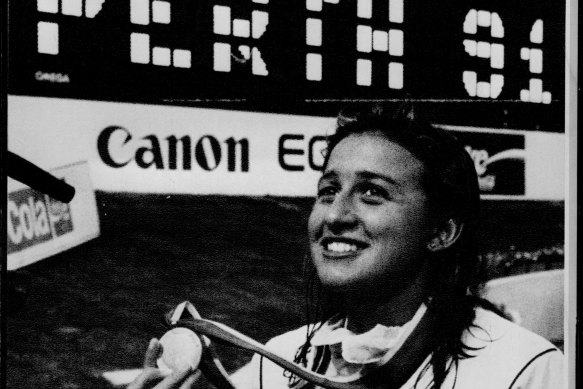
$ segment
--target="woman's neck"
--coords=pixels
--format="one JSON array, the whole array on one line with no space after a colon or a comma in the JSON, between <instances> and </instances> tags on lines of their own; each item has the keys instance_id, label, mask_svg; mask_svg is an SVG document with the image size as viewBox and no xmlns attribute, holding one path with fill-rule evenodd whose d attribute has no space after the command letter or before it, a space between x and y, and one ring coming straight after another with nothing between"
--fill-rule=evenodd
<instances>
[{"instance_id":1,"label":"woman's neck","mask_svg":"<svg viewBox=\"0 0 583 389\"><path fill-rule=\"evenodd\" d=\"M349 293L345 295L345 303L348 325L348 329L356 333L362 333L368 331L378 324L386 326L401 326L411 320L421 304L427 300L427 288L428 272L425 270L421 270L417 277L396 293L389 291L381 292L380 290L370 291L365 295L358 293Z\"/></svg>"}]
</instances>

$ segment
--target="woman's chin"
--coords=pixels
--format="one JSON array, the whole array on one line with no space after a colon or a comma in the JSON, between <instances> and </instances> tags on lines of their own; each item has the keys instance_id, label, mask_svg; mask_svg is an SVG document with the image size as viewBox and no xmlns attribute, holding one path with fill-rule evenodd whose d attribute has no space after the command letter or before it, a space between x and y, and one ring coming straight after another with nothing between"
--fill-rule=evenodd
<instances>
[{"instance_id":1,"label":"woman's chin","mask_svg":"<svg viewBox=\"0 0 583 389\"><path fill-rule=\"evenodd\" d=\"M323 271L318 273L319 278L321 283L324 287L337 292L347 292L359 289L359 285L362 284L359 280L354 278L353 274L348 275L341 272L329 271Z\"/></svg>"}]
</instances>

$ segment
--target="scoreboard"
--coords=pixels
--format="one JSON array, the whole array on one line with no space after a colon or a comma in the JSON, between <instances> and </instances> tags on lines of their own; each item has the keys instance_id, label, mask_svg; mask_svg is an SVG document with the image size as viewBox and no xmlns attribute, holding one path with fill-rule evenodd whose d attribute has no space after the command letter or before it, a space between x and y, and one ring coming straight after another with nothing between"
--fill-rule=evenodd
<instances>
[{"instance_id":1,"label":"scoreboard","mask_svg":"<svg viewBox=\"0 0 583 389\"><path fill-rule=\"evenodd\" d=\"M423 0L26 0L11 0L9 4L9 95L57 97L90 100L223 108L251 111L332 116L349 101L354 103L408 98L418 100L434 122L451 125L564 132L565 4L560 1L540 0L454 0L447 2Z\"/></svg>"}]
</instances>

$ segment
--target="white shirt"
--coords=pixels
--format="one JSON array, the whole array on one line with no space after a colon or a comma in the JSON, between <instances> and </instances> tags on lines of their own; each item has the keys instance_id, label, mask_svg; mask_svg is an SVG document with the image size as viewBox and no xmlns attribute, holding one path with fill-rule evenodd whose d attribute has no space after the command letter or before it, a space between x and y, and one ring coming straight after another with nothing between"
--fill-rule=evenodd
<instances>
[{"instance_id":1,"label":"white shirt","mask_svg":"<svg viewBox=\"0 0 583 389\"><path fill-rule=\"evenodd\" d=\"M562 388L563 354L548 341L487 310L478 308L476 312L475 326L464 332L462 337L465 345L479 349L470 353L474 357L459 360L457 367L450 370L441 388L446 389L548 389ZM292 361L298 348L304 343L306 334L305 326L271 339L266 346L280 356ZM260 388L259 378L260 356L255 355L249 363L231 376L232 381L238 389L249 389ZM288 389L288 380L282 368L263 358L263 389ZM431 387L432 373L428 357L401 389L425 389Z\"/></svg>"}]
</instances>

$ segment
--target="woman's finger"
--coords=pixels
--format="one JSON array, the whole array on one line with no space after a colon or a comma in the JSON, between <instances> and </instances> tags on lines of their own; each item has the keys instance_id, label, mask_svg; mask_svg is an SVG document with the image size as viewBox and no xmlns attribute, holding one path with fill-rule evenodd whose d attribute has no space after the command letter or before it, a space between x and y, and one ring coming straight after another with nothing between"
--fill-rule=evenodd
<instances>
[{"instance_id":1,"label":"woman's finger","mask_svg":"<svg viewBox=\"0 0 583 389\"><path fill-rule=\"evenodd\" d=\"M186 369L182 370L176 370L174 371L160 382L159 384L154 387L154 389L163 389L178 388L193 371L191 367L187 367Z\"/></svg>"},{"instance_id":2,"label":"woman's finger","mask_svg":"<svg viewBox=\"0 0 583 389\"><path fill-rule=\"evenodd\" d=\"M196 382L199 378L201 374L201 370L196 370L193 374L189 375L186 379L182 384L179 389L191 389L192 387Z\"/></svg>"},{"instance_id":3,"label":"woman's finger","mask_svg":"<svg viewBox=\"0 0 583 389\"><path fill-rule=\"evenodd\" d=\"M149 344L145 355L144 362L144 368L152 367L156 367L156 362L162 351L162 346L156 338L152 338Z\"/></svg>"}]
</instances>

